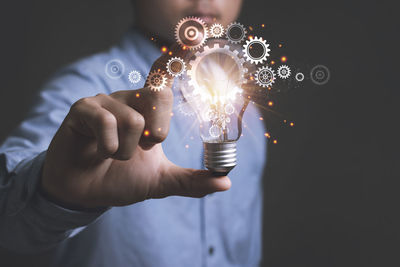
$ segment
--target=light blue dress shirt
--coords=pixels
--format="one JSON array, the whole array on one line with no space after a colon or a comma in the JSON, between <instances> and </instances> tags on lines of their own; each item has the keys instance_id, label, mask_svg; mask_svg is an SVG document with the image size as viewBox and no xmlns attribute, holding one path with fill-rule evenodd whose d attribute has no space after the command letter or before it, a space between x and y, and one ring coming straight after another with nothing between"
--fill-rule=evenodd
<instances>
[{"instance_id":1,"label":"light blue dress shirt","mask_svg":"<svg viewBox=\"0 0 400 267\"><path fill-rule=\"evenodd\" d=\"M134 85L128 81L129 70L138 70L145 78L154 60L161 55L157 47L135 30L130 30L119 44L108 51L84 59L61 70L45 85L29 115L5 141L0 148L0 246L22 253L35 253L49 249L53 267L88 267L165 266L182 267L258 266L261 257L262 219L261 211L262 201L261 179L266 158L265 130L255 106L250 104L244 116L243 136L238 142L238 164L229 174L233 185L229 191L217 193L199 199L173 196L164 199L148 200L125 207L114 207L104 212L84 212L65 209L43 198L37 190L41 169L49 143L74 102L81 98L103 93L107 94L124 89L137 89L143 87L145 79ZM187 116L174 109L169 135L162 145L166 155L173 162L183 167L202 168L202 143L197 129L190 129L194 118ZM111 59L120 59L125 66L125 75L118 79L111 79L105 75L105 66ZM178 106L179 92L173 91L176 96L174 106Z\"/></svg>"}]
</instances>

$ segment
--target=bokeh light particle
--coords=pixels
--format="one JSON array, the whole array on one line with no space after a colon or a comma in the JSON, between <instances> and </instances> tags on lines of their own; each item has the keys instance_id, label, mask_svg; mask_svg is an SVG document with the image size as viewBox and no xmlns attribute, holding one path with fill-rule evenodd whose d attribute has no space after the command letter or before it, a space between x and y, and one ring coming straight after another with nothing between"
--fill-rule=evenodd
<instances>
[{"instance_id":1,"label":"bokeh light particle","mask_svg":"<svg viewBox=\"0 0 400 267\"><path fill-rule=\"evenodd\" d=\"M166 48L168 47L163 46L161 49L162 54L163 53L166 53L168 49Z\"/></svg>"},{"instance_id":2,"label":"bokeh light particle","mask_svg":"<svg viewBox=\"0 0 400 267\"><path fill-rule=\"evenodd\" d=\"M286 56L282 56L281 58L281 62L283 62L283 63L287 61L287 57Z\"/></svg>"},{"instance_id":3,"label":"bokeh light particle","mask_svg":"<svg viewBox=\"0 0 400 267\"><path fill-rule=\"evenodd\" d=\"M144 136L149 136L150 134L151 133L147 130L144 131Z\"/></svg>"}]
</instances>

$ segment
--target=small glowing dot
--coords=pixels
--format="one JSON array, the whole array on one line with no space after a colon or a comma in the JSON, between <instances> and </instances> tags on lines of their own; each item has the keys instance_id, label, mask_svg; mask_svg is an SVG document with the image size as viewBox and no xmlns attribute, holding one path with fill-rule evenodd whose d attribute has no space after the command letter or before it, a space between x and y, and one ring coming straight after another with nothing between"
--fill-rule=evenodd
<instances>
[{"instance_id":1,"label":"small glowing dot","mask_svg":"<svg viewBox=\"0 0 400 267\"><path fill-rule=\"evenodd\" d=\"M273 143L276 144L279 142L277 140L273 140Z\"/></svg>"},{"instance_id":2,"label":"small glowing dot","mask_svg":"<svg viewBox=\"0 0 400 267\"><path fill-rule=\"evenodd\" d=\"M159 69L157 69L158 72L162 72L161 71L160 67Z\"/></svg>"},{"instance_id":3,"label":"small glowing dot","mask_svg":"<svg viewBox=\"0 0 400 267\"><path fill-rule=\"evenodd\" d=\"M268 106L272 107L274 105L273 101L269 101L268 104Z\"/></svg>"},{"instance_id":4,"label":"small glowing dot","mask_svg":"<svg viewBox=\"0 0 400 267\"><path fill-rule=\"evenodd\" d=\"M136 93L136 98L139 98L140 97L140 93Z\"/></svg>"},{"instance_id":5,"label":"small glowing dot","mask_svg":"<svg viewBox=\"0 0 400 267\"><path fill-rule=\"evenodd\" d=\"M263 121L263 117L260 117L259 120L262 121Z\"/></svg>"},{"instance_id":6,"label":"small glowing dot","mask_svg":"<svg viewBox=\"0 0 400 267\"><path fill-rule=\"evenodd\" d=\"M161 49L162 53L168 52L167 51L167 47L163 46Z\"/></svg>"},{"instance_id":7,"label":"small glowing dot","mask_svg":"<svg viewBox=\"0 0 400 267\"><path fill-rule=\"evenodd\" d=\"M290 125L292 128L294 126L294 122L291 122Z\"/></svg>"},{"instance_id":8,"label":"small glowing dot","mask_svg":"<svg viewBox=\"0 0 400 267\"><path fill-rule=\"evenodd\" d=\"M171 55L173 54L172 51L169 51L168 54Z\"/></svg>"},{"instance_id":9,"label":"small glowing dot","mask_svg":"<svg viewBox=\"0 0 400 267\"><path fill-rule=\"evenodd\" d=\"M270 138L270 134L269 133L265 133L264 136L268 138Z\"/></svg>"},{"instance_id":10,"label":"small glowing dot","mask_svg":"<svg viewBox=\"0 0 400 267\"><path fill-rule=\"evenodd\" d=\"M278 46L279 48L283 48L281 47L284 45L280 44Z\"/></svg>"},{"instance_id":11,"label":"small glowing dot","mask_svg":"<svg viewBox=\"0 0 400 267\"><path fill-rule=\"evenodd\" d=\"M184 45L182 48L184 50L188 49L186 48L188 47Z\"/></svg>"},{"instance_id":12,"label":"small glowing dot","mask_svg":"<svg viewBox=\"0 0 400 267\"><path fill-rule=\"evenodd\" d=\"M264 28L265 26L265 24L261 24L261 27Z\"/></svg>"},{"instance_id":13,"label":"small glowing dot","mask_svg":"<svg viewBox=\"0 0 400 267\"><path fill-rule=\"evenodd\" d=\"M271 90L273 88L269 87L268 86L268 90Z\"/></svg>"},{"instance_id":14,"label":"small glowing dot","mask_svg":"<svg viewBox=\"0 0 400 267\"><path fill-rule=\"evenodd\" d=\"M286 121L288 120L284 120L284 123L288 122Z\"/></svg>"},{"instance_id":15,"label":"small glowing dot","mask_svg":"<svg viewBox=\"0 0 400 267\"><path fill-rule=\"evenodd\" d=\"M154 37L151 37L151 40L154 41Z\"/></svg>"},{"instance_id":16,"label":"small glowing dot","mask_svg":"<svg viewBox=\"0 0 400 267\"><path fill-rule=\"evenodd\" d=\"M174 114L172 111L170 114L171 117L175 115Z\"/></svg>"},{"instance_id":17,"label":"small glowing dot","mask_svg":"<svg viewBox=\"0 0 400 267\"><path fill-rule=\"evenodd\" d=\"M275 61L271 61L271 65L274 65L275 63Z\"/></svg>"},{"instance_id":18,"label":"small glowing dot","mask_svg":"<svg viewBox=\"0 0 400 267\"><path fill-rule=\"evenodd\" d=\"M288 57L285 56L281 57L281 61L284 62L288 61L287 60L287 58Z\"/></svg>"},{"instance_id":19,"label":"small glowing dot","mask_svg":"<svg viewBox=\"0 0 400 267\"><path fill-rule=\"evenodd\" d=\"M250 40L251 40L255 37L253 35L249 35L248 38ZM250 46L250 48L251 48L251 47Z\"/></svg>"},{"instance_id":20,"label":"small glowing dot","mask_svg":"<svg viewBox=\"0 0 400 267\"><path fill-rule=\"evenodd\" d=\"M144 131L144 136L149 136L150 134L151 133L147 130Z\"/></svg>"},{"instance_id":21,"label":"small glowing dot","mask_svg":"<svg viewBox=\"0 0 400 267\"><path fill-rule=\"evenodd\" d=\"M252 96L248 96L248 99L252 98L250 97Z\"/></svg>"},{"instance_id":22,"label":"small glowing dot","mask_svg":"<svg viewBox=\"0 0 400 267\"><path fill-rule=\"evenodd\" d=\"M253 27L251 26L249 26L250 31L253 31Z\"/></svg>"},{"instance_id":23,"label":"small glowing dot","mask_svg":"<svg viewBox=\"0 0 400 267\"><path fill-rule=\"evenodd\" d=\"M156 129L159 131L161 131L161 128Z\"/></svg>"},{"instance_id":24,"label":"small glowing dot","mask_svg":"<svg viewBox=\"0 0 400 267\"><path fill-rule=\"evenodd\" d=\"M189 147L188 143L187 145L186 143L185 148L188 149Z\"/></svg>"},{"instance_id":25,"label":"small glowing dot","mask_svg":"<svg viewBox=\"0 0 400 267\"><path fill-rule=\"evenodd\" d=\"M153 106L152 109L155 110L156 110L156 106Z\"/></svg>"},{"instance_id":26,"label":"small glowing dot","mask_svg":"<svg viewBox=\"0 0 400 267\"><path fill-rule=\"evenodd\" d=\"M245 135L241 134L241 138L242 137Z\"/></svg>"}]
</instances>

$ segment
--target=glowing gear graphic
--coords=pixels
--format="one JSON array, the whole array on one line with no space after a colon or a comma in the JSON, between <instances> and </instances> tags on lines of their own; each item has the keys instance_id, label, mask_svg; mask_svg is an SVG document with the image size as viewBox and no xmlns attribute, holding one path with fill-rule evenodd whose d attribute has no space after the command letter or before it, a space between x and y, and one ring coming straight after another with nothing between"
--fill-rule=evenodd
<instances>
[{"instance_id":1,"label":"glowing gear graphic","mask_svg":"<svg viewBox=\"0 0 400 267\"><path fill-rule=\"evenodd\" d=\"M186 71L190 79L188 82L193 88L193 95L199 95L203 101L215 102L220 101L224 102L235 99L237 94L242 92L241 85L246 82L244 75L248 71L243 65L245 61L243 58L239 58L237 49L232 51L228 45L221 46L223 45L216 43L212 46L205 46L202 52L196 52L195 59L189 62L190 70ZM222 63L231 71L227 72L225 70L216 67L216 62ZM215 79L221 79L216 81L209 81L214 84L208 86L204 86L209 82L208 78L213 75ZM226 75L234 74L232 79ZM226 79L222 79L222 76L228 77Z\"/></svg>"},{"instance_id":2,"label":"glowing gear graphic","mask_svg":"<svg viewBox=\"0 0 400 267\"><path fill-rule=\"evenodd\" d=\"M246 44L243 45L243 53L247 60L253 64L257 64L262 63L266 60L269 55L270 50L269 48L269 44L265 43L267 42L261 38L255 37L251 39L246 41Z\"/></svg>"},{"instance_id":3,"label":"glowing gear graphic","mask_svg":"<svg viewBox=\"0 0 400 267\"><path fill-rule=\"evenodd\" d=\"M282 79L286 79L290 77L291 73L291 72L290 68L286 65L283 65L279 67L277 72L279 77Z\"/></svg>"},{"instance_id":4,"label":"glowing gear graphic","mask_svg":"<svg viewBox=\"0 0 400 267\"><path fill-rule=\"evenodd\" d=\"M262 87L268 87L272 85L275 81L276 77L275 76L274 70L272 68L264 66L264 67L259 68L256 73L255 76L256 83Z\"/></svg>"},{"instance_id":5,"label":"glowing gear graphic","mask_svg":"<svg viewBox=\"0 0 400 267\"><path fill-rule=\"evenodd\" d=\"M329 81L330 77L330 72L328 68L326 66L322 65L318 65L314 67L313 67L310 73L311 80L316 84L319 85L323 85L327 83Z\"/></svg>"},{"instance_id":6,"label":"glowing gear graphic","mask_svg":"<svg viewBox=\"0 0 400 267\"><path fill-rule=\"evenodd\" d=\"M112 79L116 79L121 78L125 71L125 67L122 61L118 59L113 59L108 62L105 67L105 72L108 77Z\"/></svg>"},{"instance_id":7,"label":"glowing gear graphic","mask_svg":"<svg viewBox=\"0 0 400 267\"><path fill-rule=\"evenodd\" d=\"M146 86L153 91L159 91L163 90L167 83L167 79L164 73L158 70L153 70L148 76L146 82Z\"/></svg>"},{"instance_id":8,"label":"glowing gear graphic","mask_svg":"<svg viewBox=\"0 0 400 267\"><path fill-rule=\"evenodd\" d=\"M303 81L305 77L304 74L299 72L299 74L298 72L295 76L296 81L301 82Z\"/></svg>"},{"instance_id":9,"label":"glowing gear graphic","mask_svg":"<svg viewBox=\"0 0 400 267\"><path fill-rule=\"evenodd\" d=\"M208 30L206 25L200 18L192 17L188 17L181 20L177 25L175 31L175 36L178 43L183 47L187 47L190 49L195 49L199 48L204 45L205 42L208 37Z\"/></svg>"},{"instance_id":10,"label":"glowing gear graphic","mask_svg":"<svg viewBox=\"0 0 400 267\"><path fill-rule=\"evenodd\" d=\"M193 116L195 113L193 109L188 101L182 98L181 100L180 98L178 105L178 109L183 115L188 116Z\"/></svg>"},{"instance_id":11,"label":"glowing gear graphic","mask_svg":"<svg viewBox=\"0 0 400 267\"><path fill-rule=\"evenodd\" d=\"M183 74L186 69L186 65L182 58L176 57L172 57L167 63L167 70L170 75L174 77L177 77Z\"/></svg>"},{"instance_id":12,"label":"glowing gear graphic","mask_svg":"<svg viewBox=\"0 0 400 267\"><path fill-rule=\"evenodd\" d=\"M142 79L140 72L136 71L137 70L133 70L128 74L128 78L131 83L134 84L139 83L137 82L141 81L141 77Z\"/></svg>"},{"instance_id":13,"label":"glowing gear graphic","mask_svg":"<svg viewBox=\"0 0 400 267\"><path fill-rule=\"evenodd\" d=\"M217 23L213 24L210 28L210 35L215 38L219 38L223 36L224 32L224 27L220 24Z\"/></svg>"},{"instance_id":14,"label":"glowing gear graphic","mask_svg":"<svg viewBox=\"0 0 400 267\"><path fill-rule=\"evenodd\" d=\"M241 24L236 22L233 22L227 26L226 32L226 36L228 40L232 43L236 44L240 43L245 39L247 32L244 26L244 25Z\"/></svg>"}]
</instances>

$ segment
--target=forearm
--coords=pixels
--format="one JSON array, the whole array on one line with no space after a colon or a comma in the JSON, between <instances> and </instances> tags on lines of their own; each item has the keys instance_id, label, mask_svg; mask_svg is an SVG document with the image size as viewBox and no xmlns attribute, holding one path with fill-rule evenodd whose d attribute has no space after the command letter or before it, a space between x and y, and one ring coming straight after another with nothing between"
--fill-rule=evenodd
<instances>
[{"instance_id":1,"label":"forearm","mask_svg":"<svg viewBox=\"0 0 400 267\"><path fill-rule=\"evenodd\" d=\"M45 152L35 157L31 160L22 162L18 167L15 172L11 174L6 171L4 166L0 166L2 170L0 179L1 183L0 192L0 246L4 247L10 250L25 253L32 253L47 249L57 244L63 240L74 235L80 231L86 226L98 218L105 210L94 212L82 212L65 209L52 203L43 197L37 189L42 165L45 156Z\"/></svg>"}]
</instances>

